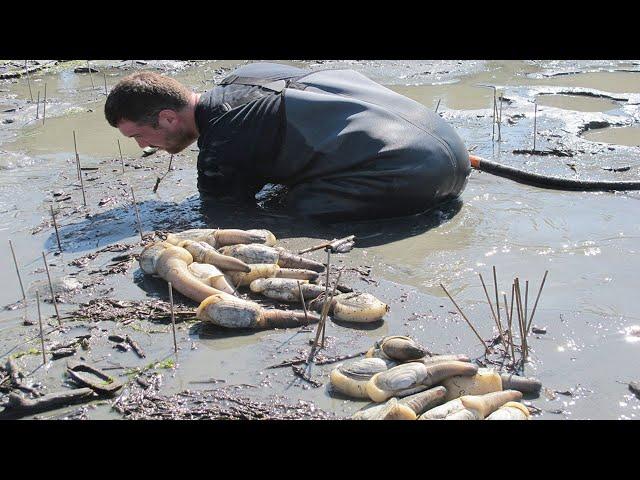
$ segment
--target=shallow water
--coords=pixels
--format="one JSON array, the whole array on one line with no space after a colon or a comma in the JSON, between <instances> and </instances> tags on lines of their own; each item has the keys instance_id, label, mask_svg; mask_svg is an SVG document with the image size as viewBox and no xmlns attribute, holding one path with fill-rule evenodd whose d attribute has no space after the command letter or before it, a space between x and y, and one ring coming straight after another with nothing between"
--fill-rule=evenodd
<instances>
[{"instance_id":1,"label":"shallow water","mask_svg":"<svg viewBox=\"0 0 640 480\"><path fill-rule=\"evenodd\" d=\"M1 272L0 305L9 305L22 298L7 240L13 241L28 299L27 316L37 319L33 296L36 287L48 299L41 253L46 250L53 278L77 274L80 282L91 283L92 277L69 265L69 261L115 242L135 244L139 239L129 191L133 186L145 232L203 226L271 229L286 248L301 249L324 239L356 233L360 241L350 254L333 256L339 265L371 267L372 284L352 272L342 282L374 294L392 306L385 322L364 330L331 323L327 326L328 354L342 354L366 350L377 338L387 334L411 334L434 352L480 356L482 347L438 285L442 282L484 337L490 339L495 329L478 274L482 275L493 297L492 266L496 267L500 290L508 294L514 276L529 282L529 312L546 269L549 273L532 323L548 330L530 339L531 357L524 374L538 377L548 389L572 392L571 396L548 392L530 401L543 411L542 418L638 418L640 404L623 383L638 379L637 365L640 343L629 340L625 329L640 322L640 310L634 301L640 232L636 219L639 192L615 193L558 192L518 184L474 170L460 203L425 215L380 222L320 227L307 226L270 216L221 205L203 206L196 196L195 146L173 157L173 169L152 193L156 178L166 172L170 156L161 152L142 160L136 143L121 136L103 120L104 92L102 70L107 74L108 87L133 69L155 68L201 91L241 61L207 62L150 62L145 65L105 61L92 63L102 72L93 75L95 90L87 74L73 74L73 67L31 74L32 89L48 85L47 121L37 123L25 79L0 83L0 121L8 115L16 120L0 129L0 226ZM638 144L628 140L638 133L640 72L609 72L640 68L631 62L306 61L288 63L316 68L353 68L437 111L458 130L468 147L482 157L548 174L581 178L638 180ZM311 334L292 331L236 332L199 328L196 323L178 325L178 369L166 372L164 392L213 387L199 382L213 378L261 386L264 394L283 393L292 399L311 399L321 408L348 416L364 404L332 396L325 386L313 389L296 378L289 369L266 369L307 349ZM100 365L142 366L172 354L172 340L168 325L136 321L129 327L116 327L135 338L147 352L147 359L138 359L133 352L120 353L99 342L82 355ZM60 304L61 312L73 310L76 304L102 295L124 300L166 296L166 284L143 276L136 265L124 274L106 276L104 284L82 289L69 304ZM36 336L37 328L21 326L24 310L0 310L0 356L39 347L37 341L15 346ZM513 150L532 148L534 100L538 99L536 148L570 150L572 157L514 155ZM53 392L62 387L64 360L56 360L34 374ZM506 100L502 103L501 142L492 141L493 90L476 85L495 85ZM55 204L64 253L59 256L52 226L32 234L32 230L48 219L53 198L72 198ZM73 129L82 166L96 169L83 172L88 209L73 213L83 203L74 161ZM38 355L24 355L17 362L26 372L38 368ZM118 418L106 404L89 411L89 418ZM81 335L94 326L74 321L69 335ZM313 377L325 383L331 366L315 367ZM105 266L117 253L102 253L90 266ZM592 121L606 122L616 128L580 130ZM120 140L126 168L123 175L116 139ZM47 318L55 313L52 304L41 305ZM603 168L630 166L628 171L614 173ZM603 97L564 94L595 91ZM325 255L316 251L311 257L321 261Z\"/></svg>"}]
</instances>

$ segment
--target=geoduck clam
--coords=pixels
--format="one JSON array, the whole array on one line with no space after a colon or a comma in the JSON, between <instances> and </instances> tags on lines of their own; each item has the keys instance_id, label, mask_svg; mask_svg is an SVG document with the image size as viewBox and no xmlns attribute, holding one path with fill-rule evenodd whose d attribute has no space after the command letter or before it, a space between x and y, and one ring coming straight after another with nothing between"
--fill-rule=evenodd
<instances>
[{"instance_id":1,"label":"geoduck clam","mask_svg":"<svg viewBox=\"0 0 640 480\"><path fill-rule=\"evenodd\" d=\"M317 280L317 272L307 270L282 268L276 264L264 263L266 264L249 264L249 272L228 272L227 275L229 282L237 286L248 286L258 279L287 278L291 279L297 290L297 285L296 280L306 283L310 280ZM271 298L280 299L277 296Z\"/></svg>"},{"instance_id":2,"label":"geoduck clam","mask_svg":"<svg viewBox=\"0 0 640 480\"><path fill-rule=\"evenodd\" d=\"M289 278L275 278L260 278L255 280L250 283L250 288L252 292L260 294L268 298L286 302L301 303L300 298L300 290L305 301L311 300L316 298L325 292L325 287L315 284L311 284L306 280L301 280ZM277 273L280 274L284 269L279 269Z\"/></svg>"},{"instance_id":3,"label":"geoduck clam","mask_svg":"<svg viewBox=\"0 0 640 480\"><path fill-rule=\"evenodd\" d=\"M324 295L326 287L308 283L302 280L298 289L298 279L278 278L287 274L286 269L282 268L278 269L277 265L271 268L278 272L270 278L257 279L250 282L250 287L253 292L261 294L269 298L287 302L301 303L300 294L300 289L306 302L311 300L308 305L309 309L321 312L324 305ZM335 295L330 303L328 313L334 320L350 322L375 322L381 320L390 308L371 294L350 292L351 293ZM240 279L240 285L246 284L248 280ZM236 274L230 279L241 278L240 274ZM245 278L249 278L250 274L246 274Z\"/></svg>"},{"instance_id":4,"label":"geoduck clam","mask_svg":"<svg viewBox=\"0 0 640 480\"><path fill-rule=\"evenodd\" d=\"M530 377L523 377L510 374L503 374L500 375L502 383L502 388L505 389L517 390L525 394L532 394L534 395L539 393L542 387L542 383L537 379Z\"/></svg>"},{"instance_id":5,"label":"geoduck clam","mask_svg":"<svg viewBox=\"0 0 640 480\"><path fill-rule=\"evenodd\" d=\"M485 420L530 420L530 413L528 408L521 403L512 401L506 403L494 412L487 416Z\"/></svg>"},{"instance_id":6,"label":"geoduck clam","mask_svg":"<svg viewBox=\"0 0 640 480\"><path fill-rule=\"evenodd\" d=\"M393 367L386 371L374 375L366 385L367 394L372 401L380 403L392 397L402 397L425 390L437 384L450 377L457 376L471 376L477 373L478 367L470 363L450 361L427 366L418 362L410 362Z\"/></svg>"},{"instance_id":7,"label":"geoduck clam","mask_svg":"<svg viewBox=\"0 0 640 480\"><path fill-rule=\"evenodd\" d=\"M376 420L399 419L415 420L420 414L437 406L443 403L446 392L446 388L438 386L400 399L392 398L384 404L373 406L356 412L351 418L355 420ZM391 402L397 402L393 407Z\"/></svg>"},{"instance_id":8,"label":"geoduck clam","mask_svg":"<svg viewBox=\"0 0 640 480\"><path fill-rule=\"evenodd\" d=\"M372 323L382 320L385 314L389 311L390 307L369 293L350 292L336 295L332 298L328 312L331 316L333 320L356 323ZM324 300L317 299L310 302L309 308L319 312L323 310Z\"/></svg>"},{"instance_id":9,"label":"geoduck clam","mask_svg":"<svg viewBox=\"0 0 640 480\"><path fill-rule=\"evenodd\" d=\"M148 245L140 254L139 261L141 268L145 273L159 276L167 282L171 282L174 289L189 298L197 302L201 302L206 298L220 292L220 291L194 275L193 271L187 267L194 262L191 254L183 248L171 245L165 242Z\"/></svg>"},{"instance_id":10,"label":"geoduck clam","mask_svg":"<svg viewBox=\"0 0 640 480\"><path fill-rule=\"evenodd\" d=\"M276 239L272 232L262 229L252 229L248 230L232 229L192 229L177 233L168 234L166 241L177 246L183 240L201 241L205 242L215 248L240 244L262 244L270 246L275 245Z\"/></svg>"},{"instance_id":11,"label":"geoduck clam","mask_svg":"<svg viewBox=\"0 0 640 480\"><path fill-rule=\"evenodd\" d=\"M200 263L194 262L189 264L187 268L194 276L204 283L216 289L229 294L234 294L234 289L227 281L224 275L216 266L206 263Z\"/></svg>"},{"instance_id":12,"label":"geoduck clam","mask_svg":"<svg viewBox=\"0 0 640 480\"><path fill-rule=\"evenodd\" d=\"M226 272L236 271L247 272L251 270L247 264L240 260L220 253L213 247L207 243L189 240L185 240L180 242L176 245L185 249L191 254L195 262L210 264Z\"/></svg>"},{"instance_id":13,"label":"geoduck clam","mask_svg":"<svg viewBox=\"0 0 640 480\"><path fill-rule=\"evenodd\" d=\"M430 353L421 345L409 337L405 336L386 336L375 342L374 346L366 353L366 357L375 357L391 359L399 362L418 361Z\"/></svg>"},{"instance_id":14,"label":"geoduck clam","mask_svg":"<svg viewBox=\"0 0 640 480\"><path fill-rule=\"evenodd\" d=\"M362 399L369 399L366 389L366 385L371 378L376 374L387 370L397 364L389 360L385 360L380 358L365 358L346 364L339 364L330 372L330 384L332 389L348 397Z\"/></svg>"},{"instance_id":15,"label":"geoduck clam","mask_svg":"<svg viewBox=\"0 0 640 480\"><path fill-rule=\"evenodd\" d=\"M416 360L426 365L428 365L445 362L451 361L472 362L469 356L462 354L444 354L438 355L426 356Z\"/></svg>"},{"instance_id":16,"label":"geoduck clam","mask_svg":"<svg viewBox=\"0 0 640 480\"><path fill-rule=\"evenodd\" d=\"M325 268L324 264L289 252L280 247L273 247L266 245L252 244L246 245L238 245L228 246L220 249L220 253L239 259L248 264L253 264L274 263L284 268L301 269L312 270L318 272L323 272Z\"/></svg>"},{"instance_id":17,"label":"geoduck clam","mask_svg":"<svg viewBox=\"0 0 640 480\"><path fill-rule=\"evenodd\" d=\"M513 390L505 390L507 391L496 392L492 395L466 395L459 398L464 409L445 417L445 420L483 420L508 402L515 400L519 400L522 396L521 392Z\"/></svg>"},{"instance_id":18,"label":"geoduck clam","mask_svg":"<svg viewBox=\"0 0 640 480\"><path fill-rule=\"evenodd\" d=\"M463 375L452 376L443 381L443 386L447 387L447 395L446 400L449 401L465 395L482 395L488 393L495 392L503 390L502 381L501 376L495 370L487 368L479 368L475 374L471 376Z\"/></svg>"},{"instance_id":19,"label":"geoduck clam","mask_svg":"<svg viewBox=\"0 0 640 480\"><path fill-rule=\"evenodd\" d=\"M514 390L505 390L503 391L493 392L482 395L470 395L454 399L428 410L419 417L418 420L457 419L470 419L475 420L490 414L501 406L508 402L522 399L522 393ZM465 397L465 404L461 399Z\"/></svg>"},{"instance_id":20,"label":"geoduck clam","mask_svg":"<svg viewBox=\"0 0 640 480\"><path fill-rule=\"evenodd\" d=\"M271 309L265 309L254 302L238 298L222 292L206 297L198 307L196 315L198 319L226 328L250 328L254 329L269 328L285 328L296 327L320 321L318 316L310 312L306 314L301 311L295 311Z\"/></svg>"}]
</instances>

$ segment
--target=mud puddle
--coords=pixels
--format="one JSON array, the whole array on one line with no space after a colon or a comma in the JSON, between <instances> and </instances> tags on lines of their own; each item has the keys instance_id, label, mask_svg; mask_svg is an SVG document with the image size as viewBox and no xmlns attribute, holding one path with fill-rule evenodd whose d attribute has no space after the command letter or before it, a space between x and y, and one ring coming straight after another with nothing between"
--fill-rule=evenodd
<instances>
[{"instance_id":1,"label":"mud puddle","mask_svg":"<svg viewBox=\"0 0 640 480\"><path fill-rule=\"evenodd\" d=\"M107 298L124 301L167 300L166 284L143 276L134 261L123 273L89 275L88 271L108 269L118 255L141 250L129 188L134 187L145 233L201 227L270 228L288 249L304 248L323 240L351 234L359 236L356 250L335 257L336 264L368 271L369 275L354 274L348 280L353 287L372 293L392 305L386 321L367 330L329 323L327 355L342 355L363 350L384 334L410 334L433 351L481 356L482 348L439 287L442 282L487 339L495 333L478 273L488 280L495 265L501 290L507 293L515 275L530 282L530 293L537 288L546 269L550 272L533 322L548 332L531 340L533 353L525 374L538 377L549 390L531 403L542 410L541 418L637 418L640 404L623 383L638 379L634 367L640 343L626 341L625 329L640 322L640 311L633 301L640 232L634 222L639 193L612 194L550 191L522 185L474 171L460 202L427 214L385 222L331 226L303 226L278 217L219 204L205 205L196 197L195 146L174 157L172 170L153 194L156 178L166 172L170 156L161 152L143 159L135 143L120 136L102 118L101 72L107 73L108 87L135 69L153 68L174 76L200 92L240 62L126 62L96 62L95 90L87 74L74 74L72 68L31 74L32 88L47 83L47 118L44 125L32 121L36 111L23 78L2 82L0 104L18 107L15 122L3 128L0 167L0 241L7 246L0 258L3 276L0 305L10 305L22 298L7 240L13 240L28 298L27 318L38 318L32 292L38 288L44 300L49 297L41 252L46 250L53 279L74 278L84 286L69 293L59 307L63 317L92 299ZM400 62L286 62L318 68L354 68L435 110L454 126L475 154L505 163L554 175L606 179L637 179L637 147L589 138L599 131L578 132L590 122L605 122L621 130L640 115L634 101L636 72L591 72L595 69L630 68L627 63L600 65L586 62ZM327 375L333 365L314 367L312 377L324 385L317 388L295 376L290 368L266 368L309 351L310 331L225 332L200 326L198 321L184 320L178 323L178 357L173 356L173 341L167 320L135 320L126 325L109 321L69 320L67 333L50 332L50 343L92 334L88 349L75 353L126 380L138 369L147 368L163 376L162 394L244 384L252 396L282 394L293 401L304 400L338 416L349 416L365 403L338 398L327 390ZM22 325L25 309L0 310L0 354L18 355L17 364L52 391L60 390L64 377L65 358L39 368L37 327ZM593 89L618 100L596 99L616 104L613 109L567 109L568 105L544 105L540 92L555 93L569 89ZM539 98L536 148L571 151L572 157L516 155L512 151L532 147L535 98ZM493 91L477 84L494 84L503 97L500 142L492 141ZM145 359L131 351L118 351L106 338L113 333L129 334L145 351ZM104 399L78 413L85 418L121 418ZM72 130L76 130L81 165L96 169L82 172L88 205L84 207L74 159ZM116 242L132 246L127 252L102 252L80 269L71 263ZM52 204L58 215L64 253L56 257L57 245L49 213ZM50 331L57 325L53 304L41 303ZM41 415L56 418L82 409L75 407ZM126 167L123 175L116 142L119 137ZM197 306L182 298L185 309ZM629 166L625 171L604 170ZM317 251L312 258L324 260Z\"/></svg>"},{"instance_id":2,"label":"mud puddle","mask_svg":"<svg viewBox=\"0 0 640 480\"><path fill-rule=\"evenodd\" d=\"M640 147L640 126L631 127L609 128L592 130L584 134L583 137L591 141L605 143L615 145L624 145L634 147Z\"/></svg>"}]
</instances>

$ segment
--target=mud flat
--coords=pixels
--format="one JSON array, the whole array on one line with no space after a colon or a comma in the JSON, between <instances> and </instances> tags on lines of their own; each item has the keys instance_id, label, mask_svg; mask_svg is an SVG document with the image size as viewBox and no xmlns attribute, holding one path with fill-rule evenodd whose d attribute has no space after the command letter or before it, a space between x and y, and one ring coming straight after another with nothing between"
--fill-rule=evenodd
<instances>
[{"instance_id":1,"label":"mud flat","mask_svg":"<svg viewBox=\"0 0 640 480\"><path fill-rule=\"evenodd\" d=\"M143 159L134 141L122 137L103 120L103 72L110 89L120 77L134 70L152 68L173 76L201 92L242 61L183 62L134 60L93 63L95 89L87 73L73 73L82 61L30 73L32 93L47 90L47 123L35 122L36 109L24 77L0 80L0 120L12 118L0 131L0 244L6 245L0 263L4 275L0 282L0 327L0 365L12 355L28 386L46 394L74 387L65 372L68 358L89 362L123 382L130 395L138 395L161 376L155 392L162 397L161 415L167 405L184 403L181 419L202 399L219 417L239 415L219 406L225 395L242 397L247 419L271 401L273 415L316 418L348 418L367 403L332 396L327 382L333 364L313 365L307 382L289 368L268 369L272 365L304 357L315 331L282 330L234 332L204 326L188 315L198 305L176 294L178 356L174 353L166 284L141 274L135 258L142 248L129 192L133 186L145 235L195 228L268 228L292 251L353 234L358 238L354 251L334 257L336 267L345 266L341 281L386 301L392 308L382 324L356 328L328 321L326 347L318 361L360 352L384 335L408 335L438 354L461 353L482 361L483 348L438 285L443 282L485 339L492 339L497 332L477 273L489 278L495 265L500 289L508 295L512 278L530 281L529 302L545 270L550 272L535 318L536 331L530 339L530 358L523 373L540 379L545 388L531 404L540 410L535 419L638 418L640 401L626 385L637 380L636 361L640 343L625 340L627 328L640 322L640 311L634 302L638 237L635 221L639 193L589 193L542 190L473 171L460 202L417 217L367 224L324 226L296 224L274 214L200 202L195 188L195 145L173 158L172 169L153 193L157 178L167 173L170 156L160 152ZM510 165L554 175L595 179L638 180L638 146L621 138L593 138L598 129L583 130L584 125L606 125L608 131L635 129L640 116L637 83L640 67L629 62L444 62L324 61L286 62L318 68L353 68L435 109L454 126L475 154ZM152 415L131 403L116 410L114 398L100 398L83 405L35 415L44 418L116 418ZM75 350L74 355L42 363L34 294L40 291L47 354L59 347ZM578 96L597 105L545 104L543 98L569 91L589 92L611 98ZM501 141L492 140L493 90L475 84L495 85L502 100ZM49 292L41 251L47 252L47 262L57 291L64 330L60 332ZM534 99L541 99L536 113L536 149L570 152L571 156L517 155L513 151L533 148ZM27 308L19 306L22 297L7 240L13 240L27 296ZM76 133L87 203L84 208L75 159L72 131ZM50 214L51 205L56 213L63 250L60 255ZM128 343L108 340L115 335L133 340L147 355L142 359ZM102 311L95 302L108 299L113 303ZM323 252L311 252L308 257L323 262ZM35 324L23 326L25 314Z\"/></svg>"}]
</instances>

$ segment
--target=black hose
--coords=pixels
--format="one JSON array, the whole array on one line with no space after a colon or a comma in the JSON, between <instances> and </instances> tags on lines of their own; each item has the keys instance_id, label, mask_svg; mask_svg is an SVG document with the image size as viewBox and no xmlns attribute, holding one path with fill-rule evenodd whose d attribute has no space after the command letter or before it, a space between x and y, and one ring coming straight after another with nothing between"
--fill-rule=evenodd
<instances>
[{"instance_id":1,"label":"black hose","mask_svg":"<svg viewBox=\"0 0 640 480\"><path fill-rule=\"evenodd\" d=\"M593 191L632 190L640 190L640 181L601 181L572 179L550 176L519 170L515 168L499 164L476 156L470 155L471 164L476 169L499 176L511 179L517 182L545 188L564 190Z\"/></svg>"}]
</instances>

